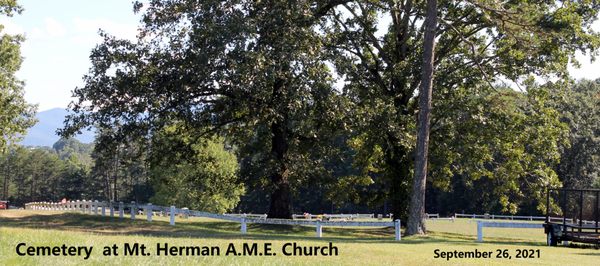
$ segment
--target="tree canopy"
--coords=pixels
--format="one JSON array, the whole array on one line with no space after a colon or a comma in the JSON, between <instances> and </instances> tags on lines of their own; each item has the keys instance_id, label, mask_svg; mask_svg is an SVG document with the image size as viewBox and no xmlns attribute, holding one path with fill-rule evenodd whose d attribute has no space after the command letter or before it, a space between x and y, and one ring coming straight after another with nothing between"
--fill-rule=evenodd
<instances>
[{"instance_id":1,"label":"tree canopy","mask_svg":"<svg viewBox=\"0 0 600 266\"><path fill-rule=\"evenodd\" d=\"M585 188L595 184L596 187L600 187L600 169L598 166L600 161L600 80L582 80L573 84L562 84L553 87L551 91L554 106L561 115L561 120L569 126L569 135L565 138L569 140L568 145L560 145L561 159L560 164L557 166L556 171L564 186L570 188ZM565 91L564 87L569 87Z\"/></svg>"},{"instance_id":2,"label":"tree canopy","mask_svg":"<svg viewBox=\"0 0 600 266\"><path fill-rule=\"evenodd\" d=\"M16 142L26 130L35 123L34 115L36 110L36 106L28 104L24 99L23 82L14 75L20 68L22 62L22 58L20 52L20 45L24 38L20 35L11 35L3 32L4 26L0 24L0 153L6 152L7 144ZM0 2L0 16L11 16L16 13L20 13L23 9L13 0Z\"/></svg>"},{"instance_id":3,"label":"tree canopy","mask_svg":"<svg viewBox=\"0 0 600 266\"><path fill-rule=\"evenodd\" d=\"M234 195L220 206L231 207L241 193L235 182L240 180L249 187L249 197L263 197L270 217L289 218L292 212L293 198L309 187L315 194L327 197L332 203L350 199L373 206L390 206L395 217L406 220L410 193L425 193L411 189L414 171L417 119L422 110L417 104L417 98L422 92L426 1L228 1L156 0L147 3L136 41L121 40L103 33L104 41L91 52L92 69L84 77L85 85L74 90L75 99L61 135L68 136L85 127L95 126L103 130L97 149L97 173L104 176L109 198L115 198L118 176L140 177L144 174L123 173L121 165L135 166L126 158L137 158L150 165L144 171L160 165L152 156L168 150L157 141L164 132L175 130L174 147L190 154L189 158L173 157L172 168L153 168L173 174L167 178L155 176L161 200L182 199L207 188L205 170L193 169L197 164L210 168L202 156L219 149L221 140L229 146L239 162L238 180L225 171L217 174L232 182ZM485 186L488 192L479 194L483 209L514 213L530 198L535 202L526 207L536 211L543 187L560 183L554 171L560 157L568 147L563 141L569 125L563 122L552 99L557 84L533 84L531 77L568 81L567 67L577 51L596 53L600 38L590 27L597 15L599 4L593 1L466 1L439 1L436 16L438 22L430 36L436 43L430 62L432 97L430 162L424 164L426 184L442 196L451 196L454 190L469 191ZM167 184L195 183L195 187L175 197ZM215 140L217 145L205 151L203 145ZM522 91L508 89L505 80ZM140 12L143 3L135 3L135 9ZM193 176L204 176L203 180L195 180ZM227 166L232 157L222 161Z\"/></svg>"},{"instance_id":4,"label":"tree canopy","mask_svg":"<svg viewBox=\"0 0 600 266\"><path fill-rule=\"evenodd\" d=\"M381 154L381 160L369 160L364 163L378 162L382 177L390 179L388 190L393 201L393 210L397 217L406 217L413 168L416 125L416 113L420 111L415 100L421 80L425 25L425 1L352 1L332 11L331 21L323 25L330 37L329 47L333 48L336 70L346 79L346 87L355 104L358 115L356 129L363 133L356 136L361 138L363 158ZM575 61L575 51L596 53L600 40L591 27L597 16L598 2L553 1L549 2L497 1L475 1L439 1L437 16L439 22L435 32L437 45L435 50L433 90L433 112L442 101L458 101L456 97L461 90L467 90L469 94L479 94L494 87L494 83L509 80L521 85L531 75L566 78L568 61ZM433 123L444 120L442 111L432 117ZM381 25L381 16L392 17L389 25ZM451 108L464 108L452 104Z\"/></svg>"}]
</instances>

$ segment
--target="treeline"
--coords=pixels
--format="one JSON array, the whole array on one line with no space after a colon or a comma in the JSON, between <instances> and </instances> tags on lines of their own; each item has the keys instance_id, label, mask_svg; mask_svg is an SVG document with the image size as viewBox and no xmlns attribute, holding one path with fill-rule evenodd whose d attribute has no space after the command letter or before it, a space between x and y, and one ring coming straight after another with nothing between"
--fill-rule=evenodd
<instances>
[{"instance_id":1,"label":"treeline","mask_svg":"<svg viewBox=\"0 0 600 266\"><path fill-rule=\"evenodd\" d=\"M62 139L55 143L52 148L48 147L34 147L12 146L5 154L0 154L0 182L2 182L1 199L9 200L11 205L21 206L25 203L35 201L58 201L64 198L73 199L91 198L96 195L96 188L90 187L90 181L89 170L92 163L90 156L92 149L91 145L82 144L72 139L66 140Z\"/></svg>"},{"instance_id":2,"label":"treeline","mask_svg":"<svg viewBox=\"0 0 600 266\"><path fill-rule=\"evenodd\" d=\"M540 214L539 205L547 186L562 186L576 188L600 187L599 168L600 80L590 81L582 80L565 88L557 86L533 87L525 93L506 88L469 98L463 105L470 107L460 110L448 108L443 116L461 123L436 123L432 134L431 177L427 185L427 211L433 213L501 213ZM267 187L258 179L260 168L251 150L242 149L220 137L212 138L196 137L194 132L176 125L166 128L149 139L120 141L110 138L112 131L100 131L95 144L83 144L73 139L61 139L50 148L16 147L0 157L0 175L3 185L2 196L16 205L31 201L74 199L151 202L158 204L174 204L214 212L238 211L263 213L268 211ZM390 180L379 169L382 157L361 158L361 150L365 144L360 135L339 135L330 143L314 149L303 167L309 168L305 185L292 188L293 212L389 212L392 208ZM538 182L544 174L551 183Z\"/></svg>"}]
</instances>

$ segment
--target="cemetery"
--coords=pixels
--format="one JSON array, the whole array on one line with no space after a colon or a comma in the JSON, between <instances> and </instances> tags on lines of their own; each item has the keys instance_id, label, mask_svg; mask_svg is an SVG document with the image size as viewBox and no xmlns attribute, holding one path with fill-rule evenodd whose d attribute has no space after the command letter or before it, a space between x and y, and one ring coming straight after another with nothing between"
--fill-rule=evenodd
<instances>
[{"instance_id":1,"label":"cemetery","mask_svg":"<svg viewBox=\"0 0 600 266\"><path fill-rule=\"evenodd\" d=\"M533 265L599 265L600 255L600 56L600 1L400 0L132 0L78 1L0 0L0 265Z\"/></svg>"},{"instance_id":2,"label":"cemetery","mask_svg":"<svg viewBox=\"0 0 600 266\"><path fill-rule=\"evenodd\" d=\"M247 223L246 233L242 233L240 220L234 220L226 215L220 216L213 214L189 211L176 208L175 222L172 226L170 209L152 205L153 212L146 212L148 204L136 206L145 213L134 212L135 221L131 219L130 204L123 204L123 212L114 204L112 215L108 203L103 216L101 203L97 204L97 213L92 209L85 210L82 206L93 206L76 201L66 205L43 203L30 204L27 210L12 210L0 213L0 234L0 245L17 245L16 240L31 246L38 246L44 243L57 243L50 240L57 237L68 246L93 246L94 250L87 261L98 263L109 260L120 264L197 262L225 264L234 263L260 264L265 263L340 263L347 264L358 261L362 264L380 264L380 260L386 260L402 257L406 263L423 264L438 264L444 262L474 265L503 265L508 259L497 259L497 250L507 250L512 257L511 261L527 264L533 259L515 258L517 250L534 249L541 253L540 258L535 259L536 263L566 263L576 258L584 265L593 265L596 260L597 248L576 246L547 247L543 228L485 228L484 242L478 242L477 228L480 221L512 222L506 220L491 220L467 218L443 219L427 219L428 237L403 237L398 241L394 239L395 228L388 222L370 218L355 220L373 223L387 223L377 227L343 226L323 226L321 238L317 237L315 225L282 225ZM300 257L296 256L243 256L238 257L212 256L190 256L112 257L104 257L100 251L102 247L116 245L120 247L137 243L146 245L153 255L158 244L163 248L166 242L169 248L195 246L218 246L222 255L231 243L240 249L244 244L256 243L261 247L265 244L272 245L273 252L281 252L285 244L288 252L293 242L305 246L326 246L331 242L339 251L338 257L319 256ZM9 261L31 264L36 264L43 261L50 263L64 260L74 263L82 261L83 257L20 256L8 254ZM492 252L492 258L487 259L468 257L434 258L436 252L474 252L476 248L480 252ZM533 223L528 220L513 220L513 222ZM149 222L147 213L152 213L152 221ZM165 216L159 216L160 211L164 212Z\"/></svg>"}]
</instances>

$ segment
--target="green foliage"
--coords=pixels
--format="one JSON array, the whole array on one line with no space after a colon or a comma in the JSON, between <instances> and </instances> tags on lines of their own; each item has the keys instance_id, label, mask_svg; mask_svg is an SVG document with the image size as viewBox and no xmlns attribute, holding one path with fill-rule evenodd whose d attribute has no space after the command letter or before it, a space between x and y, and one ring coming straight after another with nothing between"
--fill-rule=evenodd
<instances>
[{"instance_id":1,"label":"green foliage","mask_svg":"<svg viewBox=\"0 0 600 266\"><path fill-rule=\"evenodd\" d=\"M352 100L354 138L361 138L358 161L366 170L375 165L383 178L381 193L390 195L397 218L406 215L406 201L410 193L415 135L415 123L417 108L415 101L420 83L424 25L424 1L358 1L348 3L338 10L334 10L329 20L321 25L328 37L328 43L336 69L346 82L344 89ZM434 109L443 108L434 114L433 121L445 121L452 124L443 113L470 107L461 105L465 99L491 89L493 83L507 79L520 83L531 74L547 77L566 77L568 60L574 60L575 51L590 51L595 54L600 43L599 35L590 28L598 12L598 3L593 1L508 1L469 1L440 1L438 12L439 26L437 32L437 44L435 54ZM502 155L516 158L524 154L520 149L510 149L510 143L494 143L506 150ZM378 25L380 16L392 16L391 25ZM519 117L508 113L490 119L506 119ZM526 166L510 164L506 166L512 171ZM455 172L454 168L445 168L446 175ZM511 130L499 126L497 130ZM507 199L503 199L504 204L509 204ZM449 148L445 143L437 143Z\"/></svg>"},{"instance_id":2,"label":"green foliage","mask_svg":"<svg viewBox=\"0 0 600 266\"><path fill-rule=\"evenodd\" d=\"M445 119L436 121L432 136L432 153L430 180L433 186L450 192L456 197L468 198L467 203L462 208L491 212L517 213L520 207L536 207L540 211L545 210L545 188L560 186L560 181L553 169L560 159L559 145L566 143L567 125L560 122L560 114L550 105L548 88L530 85L526 93L517 92L510 89L504 89L479 95L466 96L462 98L461 109L444 108L445 114L437 114Z\"/></svg>"},{"instance_id":3,"label":"green foliage","mask_svg":"<svg viewBox=\"0 0 600 266\"><path fill-rule=\"evenodd\" d=\"M600 187L600 168L598 167L600 160L600 80L593 81L587 80L582 80L572 84L559 84L551 89L552 103L561 115L561 120L568 124L570 131L567 138L570 145L560 145L561 161L556 170L565 187L574 188L588 188L593 186Z\"/></svg>"},{"instance_id":4,"label":"green foliage","mask_svg":"<svg viewBox=\"0 0 600 266\"><path fill-rule=\"evenodd\" d=\"M89 199L95 189L90 183L88 179L89 166L79 161L79 158L90 157L89 153L85 154L76 153L72 153L70 157L65 158L61 158L60 152L47 148L26 148L21 146L15 145L5 154L0 156L0 198L7 199L17 206L27 202L36 201L57 201L63 198L72 199Z\"/></svg>"},{"instance_id":5,"label":"green foliage","mask_svg":"<svg viewBox=\"0 0 600 266\"><path fill-rule=\"evenodd\" d=\"M271 211L279 217L289 216L292 198L303 208L324 204L324 200L339 206L350 203L377 208L390 201L397 218L405 218L413 170L418 90L421 74L424 1L216 1L151 1L143 16L140 34L136 41L120 40L103 33L104 42L91 52L92 66L83 86L74 90L76 101L61 133L66 136L92 124L102 130L96 148L92 184L105 198L144 200L153 193L148 189L138 196L136 186L149 186L150 174L157 193L153 199L167 203L196 199L204 210L212 200L221 212L232 208L242 194L240 181L250 188L243 209L271 201ZM566 125L560 122L561 107L552 100L559 84L535 85L527 81L530 75L566 78L568 63L577 51L597 52L600 38L590 27L598 12L598 3L591 1L472 1L440 1L435 68L430 175L430 189L440 189L440 199L466 194L471 199L454 208L502 212L535 211L544 205L540 200L545 186L560 185L554 170L560 156L576 166L576 151L565 140L586 145L597 138L593 120L579 110L571 111L589 126L585 132L576 132L581 126L567 121L573 132L566 138ZM597 178L591 171L597 151L589 148L589 165L579 171L567 166L565 172ZM223 142L239 157L240 169L230 172L233 159L218 152ZM494 85L508 79L528 89L523 94ZM217 163L208 158L220 158L227 167L213 174ZM391 25L379 25L381 15L392 17ZM576 134L585 134L585 142L577 142ZM316 196L321 202L311 201Z\"/></svg>"},{"instance_id":6,"label":"green foliage","mask_svg":"<svg viewBox=\"0 0 600 266\"><path fill-rule=\"evenodd\" d=\"M4 27L0 24L0 153L4 153L8 144L14 143L20 139L21 135L25 133L27 129L35 124L34 114L36 110L36 106L26 103L24 99L23 82L17 79L15 74L20 68L22 61L20 53L20 44L24 40L23 36L6 34L2 32ZM20 13L22 9L14 0L0 2L0 16L6 15L11 17L13 13Z\"/></svg>"},{"instance_id":7,"label":"green foliage","mask_svg":"<svg viewBox=\"0 0 600 266\"><path fill-rule=\"evenodd\" d=\"M290 188L294 182L300 184L305 180L304 170L311 169L304 163L312 161L307 150L340 124L338 109L343 101L336 97L337 92L332 85L331 71L322 59L325 51L322 37L313 27L331 6L311 6L303 2L275 1L210 1L199 3L192 1L151 1L143 16L140 35L136 43L104 35L105 40L91 53L92 68L84 78L85 86L75 89L74 94L78 99L72 106L73 114L69 116L62 134L69 135L81 128L95 124L100 127L116 129L115 136L145 136L162 129L173 121L183 124L182 129L201 128L207 135L217 132L239 146L259 141L254 156L259 160L263 175L248 177L269 181L266 190L271 191L272 213L275 217L290 217Z\"/></svg>"},{"instance_id":8,"label":"green foliage","mask_svg":"<svg viewBox=\"0 0 600 266\"><path fill-rule=\"evenodd\" d=\"M102 199L112 201L126 201L147 202L152 195L152 191L148 174L148 167L147 160L149 148L145 138L124 137L120 138L114 136L115 128L108 128L98 127L98 133L94 145L94 149L91 155L93 162L88 185L95 187L93 196Z\"/></svg>"},{"instance_id":9,"label":"green foliage","mask_svg":"<svg viewBox=\"0 0 600 266\"><path fill-rule=\"evenodd\" d=\"M151 198L151 202L162 205L184 206L196 210L220 213L224 213L233 209L238 203L240 198L244 193L244 186L239 182L238 173L238 163L235 155L226 149L222 138L193 140L188 136L172 138L176 127L171 127L160 133L155 141L163 145L169 146L175 142L181 141L190 146L193 155L189 156L179 153L180 158L164 157L150 168L150 172L155 188L156 194ZM177 151L172 155L177 156Z\"/></svg>"},{"instance_id":10,"label":"green foliage","mask_svg":"<svg viewBox=\"0 0 600 266\"><path fill-rule=\"evenodd\" d=\"M91 167L92 161L90 156L93 150L93 144L87 144L79 142L76 138L70 138L66 139L61 137L57 142L53 144L52 148L57 152L61 160L66 160L72 156L76 156L78 161L86 165Z\"/></svg>"}]
</instances>

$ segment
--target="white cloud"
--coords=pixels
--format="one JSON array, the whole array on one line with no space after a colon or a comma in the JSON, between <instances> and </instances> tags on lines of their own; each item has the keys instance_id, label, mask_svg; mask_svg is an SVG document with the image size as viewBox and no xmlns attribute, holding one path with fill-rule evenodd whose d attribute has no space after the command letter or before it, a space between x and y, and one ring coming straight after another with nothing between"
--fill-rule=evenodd
<instances>
[{"instance_id":1,"label":"white cloud","mask_svg":"<svg viewBox=\"0 0 600 266\"><path fill-rule=\"evenodd\" d=\"M4 29L1 31L4 33L13 35L18 34L24 34L25 32L24 28L8 19L4 17L2 18L0 18L0 24L4 26Z\"/></svg>"},{"instance_id":2,"label":"white cloud","mask_svg":"<svg viewBox=\"0 0 600 266\"><path fill-rule=\"evenodd\" d=\"M50 17L46 17L43 22L42 26L33 27L26 32L26 37L33 40L38 39L42 39L44 40L54 38L58 38L63 37L67 35L67 30L60 22L55 19Z\"/></svg>"},{"instance_id":3,"label":"white cloud","mask_svg":"<svg viewBox=\"0 0 600 266\"><path fill-rule=\"evenodd\" d=\"M48 17L44 19L45 26L45 30L49 37L60 37L65 36L67 32L65 28L63 27L61 23L54 19L49 17Z\"/></svg>"}]
</instances>

